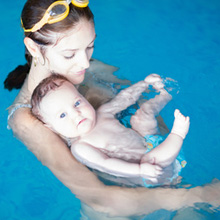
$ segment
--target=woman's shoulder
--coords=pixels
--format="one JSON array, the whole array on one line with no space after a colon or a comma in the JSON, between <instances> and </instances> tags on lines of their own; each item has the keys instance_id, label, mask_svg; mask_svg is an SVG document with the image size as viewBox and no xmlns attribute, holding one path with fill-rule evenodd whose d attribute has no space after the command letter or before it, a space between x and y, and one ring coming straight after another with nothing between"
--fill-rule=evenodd
<instances>
[{"instance_id":1,"label":"woman's shoulder","mask_svg":"<svg viewBox=\"0 0 220 220\"><path fill-rule=\"evenodd\" d=\"M12 105L8 107L8 119L12 116L14 116L12 115L16 112L15 111L21 108L29 108L30 109L31 108L31 104L27 103L13 103Z\"/></svg>"},{"instance_id":2,"label":"woman's shoulder","mask_svg":"<svg viewBox=\"0 0 220 220\"><path fill-rule=\"evenodd\" d=\"M31 107L30 101L31 97L31 95L27 88L27 84L25 82L18 94L11 106L8 107L8 127L13 129L14 131L13 127L16 125L20 125L20 126L26 122L26 121L30 122L31 117L28 117L28 114L31 115L30 109Z\"/></svg>"},{"instance_id":3,"label":"woman's shoulder","mask_svg":"<svg viewBox=\"0 0 220 220\"><path fill-rule=\"evenodd\" d=\"M27 82L25 82L18 94L11 106L9 106L7 110L8 110L8 120L12 117L13 117L14 114L17 110L22 108L26 108L30 109L31 107L30 103L31 95L29 91L28 90L27 86Z\"/></svg>"},{"instance_id":4,"label":"woman's shoulder","mask_svg":"<svg viewBox=\"0 0 220 220\"><path fill-rule=\"evenodd\" d=\"M32 122L34 121L34 117L32 116L31 115L30 106L31 108L30 104L20 103L16 103L12 105L11 105L9 109L8 122L8 129L12 129L14 133L16 130L20 130L23 128L31 127Z\"/></svg>"}]
</instances>

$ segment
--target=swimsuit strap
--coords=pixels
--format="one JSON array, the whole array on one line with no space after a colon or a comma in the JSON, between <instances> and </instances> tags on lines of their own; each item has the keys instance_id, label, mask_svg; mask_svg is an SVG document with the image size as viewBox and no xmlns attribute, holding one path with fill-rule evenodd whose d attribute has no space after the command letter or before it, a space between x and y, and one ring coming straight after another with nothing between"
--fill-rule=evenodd
<instances>
[{"instance_id":1,"label":"swimsuit strap","mask_svg":"<svg viewBox=\"0 0 220 220\"><path fill-rule=\"evenodd\" d=\"M31 105L29 104L19 104L17 105L11 109L11 110L8 116L8 121L12 116L13 118L13 115L17 109L24 108L31 108ZM8 127L6 128L11 129L9 125L6 126Z\"/></svg>"}]
</instances>

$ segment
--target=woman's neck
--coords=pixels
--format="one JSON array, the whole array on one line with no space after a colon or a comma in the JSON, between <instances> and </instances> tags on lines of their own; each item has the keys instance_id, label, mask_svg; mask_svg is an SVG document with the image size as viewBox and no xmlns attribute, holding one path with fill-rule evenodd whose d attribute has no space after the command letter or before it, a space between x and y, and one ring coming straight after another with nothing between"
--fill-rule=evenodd
<instances>
[{"instance_id":1,"label":"woman's neck","mask_svg":"<svg viewBox=\"0 0 220 220\"><path fill-rule=\"evenodd\" d=\"M51 73L47 70L45 66L40 64L41 63L37 63L35 66L33 62L32 62L30 70L27 81L28 85L28 89L31 94L32 94L33 91L38 84L45 78L51 75Z\"/></svg>"}]
</instances>

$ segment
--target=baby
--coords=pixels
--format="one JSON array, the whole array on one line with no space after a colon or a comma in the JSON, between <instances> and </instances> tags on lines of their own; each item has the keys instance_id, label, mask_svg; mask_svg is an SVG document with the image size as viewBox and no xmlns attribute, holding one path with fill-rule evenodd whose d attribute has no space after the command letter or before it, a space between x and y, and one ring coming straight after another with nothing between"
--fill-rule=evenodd
<instances>
[{"instance_id":1,"label":"baby","mask_svg":"<svg viewBox=\"0 0 220 220\"><path fill-rule=\"evenodd\" d=\"M77 160L91 168L117 176L122 177L140 177L155 182L163 173L163 168L167 167L175 161L183 144L183 140L188 132L189 126L189 118L182 115L179 110L175 110L174 114L175 118L172 130L165 140L153 149L149 151L149 146L152 147L152 144L149 145L147 138L151 135L158 134L158 130L156 117L162 109L172 98L170 94L164 89L164 85L160 76L156 74L151 74L141 81L121 91L115 98L99 107L96 111L68 80L62 76L58 75L53 75L43 80L36 88L32 96L32 113L48 127L61 136L71 140L71 151ZM131 118L131 128L127 128L120 123L115 117L116 114L125 109L136 102L140 96L150 85L160 93L153 98L143 103L141 106Z\"/></svg>"}]
</instances>

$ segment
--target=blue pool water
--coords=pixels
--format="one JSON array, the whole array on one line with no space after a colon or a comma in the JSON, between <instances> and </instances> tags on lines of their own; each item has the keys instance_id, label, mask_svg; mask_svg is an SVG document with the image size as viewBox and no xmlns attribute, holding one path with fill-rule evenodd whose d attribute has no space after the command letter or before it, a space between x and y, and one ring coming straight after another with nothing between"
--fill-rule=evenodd
<instances>
[{"instance_id":1,"label":"blue pool water","mask_svg":"<svg viewBox=\"0 0 220 220\"><path fill-rule=\"evenodd\" d=\"M220 152L220 121L219 102L220 60L220 0L187 0L183 1L161 0L141 0L137 1L129 0L104 0L91 0L90 6L95 15L97 38L95 47L94 57L114 66L120 67L116 74L121 77L125 77L135 82L142 79L147 75L153 72L172 78L178 81L180 88L180 92L168 106L161 113L168 127L172 126L173 117L172 113L175 108L180 108L183 113L190 116L191 120L190 131L184 143L183 148L188 163L182 174L184 182L196 186L209 182L214 178L220 179L220 168L219 164ZM1 120L0 147L0 219L9 219L24 220L45 219L49 220L56 219L67 220L80 218L80 201L74 197L68 189L53 176L49 170L45 167L17 140L13 137L11 131L6 130L7 118L6 109L15 98L17 91L9 92L4 90L2 85L1 90L1 108L0 116ZM0 22L2 31L1 35L0 78L2 84L8 72L20 64L24 63L23 33L20 27L20 13L25 2L26 1L4 1L0 6L4 8ZM218 219L219 212L200 211L201 219ZM163 213L161 217L150 215L148 219L165 219Z\"/></svg>"}]
</instances>

